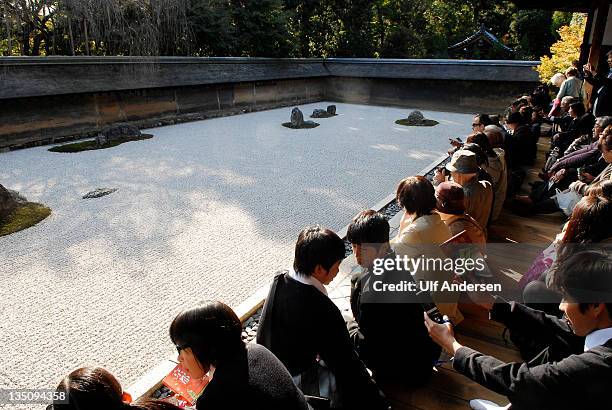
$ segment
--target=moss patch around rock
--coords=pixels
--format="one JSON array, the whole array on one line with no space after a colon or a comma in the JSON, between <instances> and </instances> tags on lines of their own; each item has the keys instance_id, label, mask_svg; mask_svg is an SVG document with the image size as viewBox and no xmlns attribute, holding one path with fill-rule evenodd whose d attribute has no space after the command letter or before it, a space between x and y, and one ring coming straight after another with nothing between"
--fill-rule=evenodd
<instances>
[{"instance_id":1,"label":"moss patch around rock","mask_svg":"<svg viewBox=\"0 0 612 410\"><path fill-rule=\"evenodd\" d=\"M8 235L30 227L35 225L46 218L51 214L51 209L41 204L28 202L19 206L7 217L3 219L0 219L0 236Z\"/></svg>"},{"instance_id":2,"label":"moss patch around rock","mask_svg":"<svg viewBox=\"0 0 612 410\"><path fill-rule=\"evenodd\" d=\"M396 124L406 126L434 126L440 123L434 120L425 119L421 122L420 123L416 123L408 121L408 119L402 119L394 121Z\"/></svg>"},{"instance_id":3,"label":"moss patch around rock","mask_svg":"<svg viewBox=\"0 0 612 410\"><path fill-rule=\"evenodd\" d=\"M339 115L337 114L331 114L327 113L325 114L321 114L317 116L310 115L310 118L328 118Z\"/></svg>"},{"instance_id":4,"label":"moss patch around rock","mask_svg":"<svg viewBox=\"0 0 612 410\"><path fill-rule=\"evenodd\" d=\"M91 140L80 142L57 146L50 148L49 151L54 152L74 153L83 151L103 149L114 147L127 142L143 140L153 138L153 135L147 134L143 134L139 136L129 137L125 137L113 140L103 145L99 146L96 144L95 140Z\"/></svg>"},{"instance_id":5,"label":"moss patch around rock","mask_svg":"<svg viewBox=\"0 0 612 410\"><path fill-rule=\"evenodd\" d=\"M287 122L282 124L285 127L293 129L308 129L317 127L321 124L310 122L305 122L303 126L299 127L296 127L291 124L291 122Z\"/></svg>"}]
</instances>

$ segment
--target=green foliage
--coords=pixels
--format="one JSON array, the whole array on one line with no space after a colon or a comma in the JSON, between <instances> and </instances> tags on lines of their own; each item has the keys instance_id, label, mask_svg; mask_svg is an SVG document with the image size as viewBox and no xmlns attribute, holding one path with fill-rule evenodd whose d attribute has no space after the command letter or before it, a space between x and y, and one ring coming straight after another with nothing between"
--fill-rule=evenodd
<instances>
[{"instance_id":1,"label":"green foliage","mask_svg":"<svg viewBox=\"0 0 612 410\"><path fill-rule=\"evenodd\" d=\"M289 55L290 47L288 28L288 15L281 0L237 0L233 2L234 14L233 19L236 30L236 45L238 49L236 55L256 57L283 57Z\"/></svg>"},{"instance_id":2,"label":"green foliage","mask_svg":"<svg viewBox=\"0 0 612 410\"><path fill-rule=\"evenodd\" d=\"M535 60L548 53L549 48L554 39L550 29L552 22L552 12L543 10L519 10L510 27L511 37L515 45L516 52L519 52L521 57L532 60Z\"/></svg>"},{"instance_id":3,"label":"green foliage","mask_svg":"<svg viewBox=\"0 0 612 410\"><path fill-rule=\"evenodd\" d=\"M90 140L74 143L62 145L55 146L47 150L51 152L70 153L75 153L84 151L104 149L111 148L122 144L127 142L143 140L152 138L154 136L146 134L141 135L136 137L124 137L112 140L102 145L97 145L95 140Z\"/></svg>"},{"instance_id":4,"label":"green foliage","mask_svg":"<svg viewBox=\"0 0 612 410\"><path fill-rule=\"evenodd\" d=\"M47 207L37 203L28 203L21 205L7 217L4 219L0 220L0 236L8 235L12 233L17 232L35 225L50 215L52 211Z\"/></svg>"},{"instance_id":5,"label":"green foliage","mask_svg":"<svg viewBox=\"0 0 612 410\"><path fill-rule=\"evenodd\" d=\"M0 0L0 53L6 55L165 55L287 57L361 57L448 58L448 47L473 34L482 24L505 44L518 50L517 58L534 58L545 53L552 42L556 28L568 22L568 14L531 10L517 10L512 1L473 0L183 0ZM504 51L492 48L478 58L509 58Z\"/></svg>"},{"instance_id":6,"label":"green foliage","mask_svg":"<svg viewBox=\"0 0 612 410\"><path fill-rule=\"evenodd\" d=\"M192 54L199 56L233 56L236 48L236 30L232 23L231 9L227 0L191 0L187 17L189 24L189 31L192 36Z\"/></svg>"},{"instance_id":7,"label":"green foliage","mask_svg":"<svg viewBox=\"0 0 612 410\"><path fill-rule=\"evenodd\" d=\"M551 33L557 41L560 37L558 31L561 27L570 25L574 13L568 12L554 11L552 18L552 22L550 26Z\"/></svg>"},{"instance_id":8,"label":"green foliage","mask_svg":"<svg viewBox=\"0 0 612 410\"><path fill-rule=\"evenodd\" d=\"M372 8L369 0L336 0L336 12L341 26L341 30L338 34L338 46L335 55L338 57L372 57L374 50L373 43L372 20Z\"/></svg>"},{"instance_id":9,"label":"green foliage","mask_svg":"<svg viewBox=\"0 0 612 410\"><path fill-rule=\"evenodd\" d=\"M382 27L378 27L380 56L387 58L422 58L428 56L426 40L428 36L422 34L427 32L427 21L425 14L431 4L431 0L425 0L420 2L416 2L411 0L401 0L399 1L383 1L379 2L377 12L379 15L379 26L382 21Z\"/></svg>"},{"instance_id":10,"label":"green foliage","mask_svg":"<svg viewBox=\"0 0 612 410\"><path fill-rule=\"evenodd\" d=\"M541 59L541 65L536 68L542 82L548 82L553 75L558 72L563 73L572 65L572 61L579 59L580 53L580 47L583 38L586 22L584 15L576 14L569 25L561 27L558 31L561 40L554 43L550 48L550 56L543 56Z\"/></svg>"}]
</instances>

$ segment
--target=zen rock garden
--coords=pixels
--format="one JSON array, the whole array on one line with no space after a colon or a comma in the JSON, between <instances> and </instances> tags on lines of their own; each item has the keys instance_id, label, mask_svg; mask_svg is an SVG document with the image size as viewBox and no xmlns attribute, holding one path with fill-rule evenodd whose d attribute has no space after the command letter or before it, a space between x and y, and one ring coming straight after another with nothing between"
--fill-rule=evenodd
<instances>
[{"instance_id":1,"label":"zen rock garden","mask_svg":"<svg viewBox=\"0 0 612 410\"><path fill-rule=\"evenodd\" d=\"M6 188L0 184L0 236L6 235L31 227L49 216L51 212L49 208L41 204L30 202L17 192Z\"/></svg>"},{"instance_id":2,"label":"zen rock garden","mask_svg":"<svg viewBox=\"0 0 612 410\"><path fill-rule=\"evenodd\" d=\"M153 136L149 134L142 134L138 128L132 125L126 124L119 124L113 126L107 127L101 130L99 134L92 140L56 146L49 149L52 152L64 152L71 153L92 150L111 148L127 142L143 140L152 138Z\"/></svg>"},{"instance_id":3,"label":"zen rock garden","mask_svg":"<svg viewBox=\"0 0 612 410\"><path fill-rule=\"evenodd\" d=\"M434 126L440 123L434 120L429 119L425 119L424 115L420 111L416 110L410 113L407 118L403 119L396 120L395 123L399 125L410 126Z\"/></svg>"}]
</instances>

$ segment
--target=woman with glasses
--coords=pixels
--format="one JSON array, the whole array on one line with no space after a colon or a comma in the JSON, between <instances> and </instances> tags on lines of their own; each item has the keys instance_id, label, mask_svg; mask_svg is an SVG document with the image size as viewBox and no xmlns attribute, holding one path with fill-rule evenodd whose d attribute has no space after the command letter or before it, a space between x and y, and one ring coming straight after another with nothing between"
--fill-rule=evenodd
<instances>
[{"instance_id":1,"label":"woman with glasses","mask_svg":"<svg viewBox=\"0 0 612 410\"><path fill-rule=\"evenodd\" d=\"M241 322L231 308L220 302L208 302L204 305L183 311L173 321L170 327L170 338L175 345L179 354L179 361L192 378L199 379L208 377L210 381L196 403L196 409L202 410L251 408L249 409L309 409L304 397L296 387L289 373L283 365L271 352L261 345L253 344L245 345L241 338L242 330Z\"/></svg>"}]
</instances>

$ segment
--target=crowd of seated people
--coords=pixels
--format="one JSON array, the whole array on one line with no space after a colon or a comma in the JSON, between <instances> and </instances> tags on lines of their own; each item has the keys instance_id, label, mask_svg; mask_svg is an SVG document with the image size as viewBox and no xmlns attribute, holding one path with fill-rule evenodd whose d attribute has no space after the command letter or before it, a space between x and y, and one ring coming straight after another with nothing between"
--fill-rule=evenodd
<instances>
[{"instance_id":1,"label":"crowd of seated people","mask_svg":"<svg viewBox=\"0 0 612 410\"><path fill-rule=\"evenodd\" d=\"M275 275L263 308L255 344L243 344L241 322L231 308L220 302L208 302L180 313L170 325L170 339L177 349L179 361L193 378L209 378L209 384L196 402L196 409L246 408L261 409L388 409L392 407L380 386L390 379L405 386L427 385L442 350L454 357L453 368L481 385L507 396L513 408L563 409L605 407L612 378L612 258L608 252L587 247L612 241L612 118L604 116L596 118L592 134L584 135L587 119L582 103L569 103L562 97L558 110L567 109L571 118L558 141L565 154L552 162L541 184L535 184L530 206L552 197L551 188L565 187L581 195L555 242L543 252L520 282L524 300L510 303L496 296L486 305L491 319L504 324L526 363L506 363L458 343L452 327L463 319L457 301L430 291L408 298L405 293L376 291L375 281L397 285L425 280L460 281L451 271L422 270L406 275L391 262L402 256L444 258L440 246L462 233L486 255L488 228L499 216L508 193L518 192L521 173L534 164L541 124L548 120L529 98L521 98L511 105L503 125L493 115L477 114L465 144L456 141L449 163L436 171L432 182L419 175L400 180L395 193L402 212L397 234L391 239L389 223L381 213L368 209L357 214L348 227L347 236L360 269L351 276L350 311L342 313L325 288L335 278L346 255L345 242L334 232L316 225L305 228L298 234L292 267ZM68 394L70 402L51 405L51 410L106 409L172 410L178 407L163 401L139 401L134 404L113 375L101 368L81 368L64 377L56 391ZM424 306L435 304L448 323L435 322L424 310ZM570 168L581 168L588 178L572 179ZM472 408L495 408L495 404L476 400ZM377 273L375 266L387 266L394 266ZM553 117L550 122L558 127L562 122ZM547 192L536 197L536 188Z\"/></svg>"}]
</instances>

